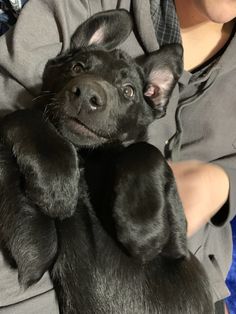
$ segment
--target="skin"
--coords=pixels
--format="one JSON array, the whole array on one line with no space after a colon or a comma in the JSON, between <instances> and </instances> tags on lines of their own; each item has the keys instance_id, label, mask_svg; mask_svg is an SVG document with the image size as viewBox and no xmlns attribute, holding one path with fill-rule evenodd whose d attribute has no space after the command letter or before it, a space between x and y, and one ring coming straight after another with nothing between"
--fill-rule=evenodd
<instances>
[{"instance_id":1,"label":"skin","mask_svg":"<svg viewBox=\"0 0 236 314\"><path fill-rule=\"evenodd\" d=\"M187 161L170 163L176 180L179 194L182 201L188 225L187 234L190 237L196 232L216 214L224 204L228 198L229 188L229 180L227 175L223 169L216 165L203 163L195 160L191 160Z\"/></svg>"},{"instance_id":2,"label":"skin","mask_svg":"<svg viewBox=\"0 0 236 314\"><path fill-rule=\"evenodd\" d=\"M191 70L206 61L222 48L229 38L230 35L234 26L233 18L236 17L236 0L177 0L175 1L178 17L179 17L181 33L184 49L184 65L186 70Z\"/></svg>"},{"instance_id":3,"label":"skin","mask_svg":"<svg viewBox=\"0 0 236 314\"><path fill-rule=\"evenodd\" d=\"M235 18L236 14L236 1L234 0L190 0L196 8L197 11L198 9L199 14L206 18L210 21L217 23L220 23L224 24L230 21Z\"/></svg>"}]
</instances>

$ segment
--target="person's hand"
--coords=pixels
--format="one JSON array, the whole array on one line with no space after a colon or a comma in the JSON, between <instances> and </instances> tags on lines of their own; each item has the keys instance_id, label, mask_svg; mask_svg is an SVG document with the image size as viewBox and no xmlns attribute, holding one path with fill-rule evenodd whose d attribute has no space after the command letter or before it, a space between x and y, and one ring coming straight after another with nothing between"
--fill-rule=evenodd
<instances>
[{"instance_id":1,"label":"person's hand","mask_svg":"<svg viewBox=\"0 0 236 314\"><path fill-rule=\"evenodd\" d=\"M223 169L217 165L191 160L190 161L174 162L169 162L175 177L178 191L183 205L188 225L187 233L190 237L205 224L217 213L227 200L229 191L229 178Z\"/></svg>"}]
</instances>

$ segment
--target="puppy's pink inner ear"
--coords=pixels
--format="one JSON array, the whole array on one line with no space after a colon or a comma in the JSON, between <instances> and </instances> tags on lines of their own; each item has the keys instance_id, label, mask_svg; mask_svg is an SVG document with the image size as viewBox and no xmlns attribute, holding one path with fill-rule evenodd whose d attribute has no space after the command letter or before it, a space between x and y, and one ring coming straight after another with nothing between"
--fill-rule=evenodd
<instances>
[{"instance_id":1,"label":"puppy's pink inner ear","mask_svg":"<svg viewBox=\"0 0 236 314\"><path fill-rule=\"evenodd\" d=\"M147 88L144 94L145 96L153 98L153 97L157 97L157 96L170 88L173 81L173 74L167 69L160 69L156 70L153 70L149 75L148 79L148 83Z\"/></svg>"},{"instance_id":2,"label":"puppy's pink inner ear","mask_svg":"<svg viewBox=\"0 0 236 314\"><path fill-rule=\"evenodd\" d=\"M147 87L145 92L144 95L148 97L153 98L157 96L159 92L160 88L157 86L155 86L151 84L150 83Z\"/></svg>"},{"instance_id":3,"label":"puppy's pink inner ear","mask_svg":"<svg viewBox=\"0 0 236 314\"><path fill-rule=\"evenodd\" d=\"M101 26L92 36L89 41L88 45L97 44L97 45L101 44L104 40L104 26Z\"/></svg>"}]
</instances>

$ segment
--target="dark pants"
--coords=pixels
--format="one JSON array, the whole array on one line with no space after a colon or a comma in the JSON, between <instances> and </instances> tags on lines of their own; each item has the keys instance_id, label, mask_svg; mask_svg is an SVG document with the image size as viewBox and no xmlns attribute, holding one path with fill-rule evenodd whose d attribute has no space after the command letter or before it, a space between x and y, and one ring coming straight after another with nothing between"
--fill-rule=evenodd
<instances>
[{"instance_id":1,"label":"dark pants","mask_svg":"<svg viewBox=\"0 0 236 314\"><path fill-rule=\"evenodd\" d=\"M219 301L215 303L215 314L223 314L225 313L224 302L225 301Z\"/></svg>"}]
</instances>

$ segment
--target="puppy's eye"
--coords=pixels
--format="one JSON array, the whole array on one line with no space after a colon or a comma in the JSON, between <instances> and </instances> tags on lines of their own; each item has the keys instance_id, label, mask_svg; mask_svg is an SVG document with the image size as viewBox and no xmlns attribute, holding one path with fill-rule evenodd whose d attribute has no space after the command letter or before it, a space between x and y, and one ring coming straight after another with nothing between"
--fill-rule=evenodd
<instances>
[{"instance_id":1,"label":"puppy's eye","mask_svg":"<svg viewBox=\"0 0 236 314\"><path fill-rule=\"evenodd\" d=\"M130 85L126 85L125 87L124 85L123 92L124 96L128 98L132 98L134 95L134 88Z\"/></svg>"},{"instance_id":2,"label":"puppy's eye","mask_svg":"<svg viewBox=\"0 0 236 314\"><path fill-rule=\"evenodd\" d=\"M72 71L76 73L80 73L84 71L84 65L80 63L77 63L72 66Z\"/></svg>"}]
</instances>

